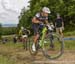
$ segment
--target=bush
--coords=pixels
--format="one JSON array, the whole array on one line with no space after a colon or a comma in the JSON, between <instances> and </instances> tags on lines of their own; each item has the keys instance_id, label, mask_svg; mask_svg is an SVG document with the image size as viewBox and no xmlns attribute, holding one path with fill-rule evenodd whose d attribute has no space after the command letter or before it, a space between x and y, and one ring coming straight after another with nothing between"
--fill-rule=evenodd
<instances>
[{"instance_id":1,"label":"bush","mask_svg":"<svg viewBox=\"0 0 75 64\"><path fill-rule=\"evenodd\" d=\"M3 27L2 30L2 35L11 35L16 33L17 29L18 28L12 27Z\"/></svg>"}]
</instances>

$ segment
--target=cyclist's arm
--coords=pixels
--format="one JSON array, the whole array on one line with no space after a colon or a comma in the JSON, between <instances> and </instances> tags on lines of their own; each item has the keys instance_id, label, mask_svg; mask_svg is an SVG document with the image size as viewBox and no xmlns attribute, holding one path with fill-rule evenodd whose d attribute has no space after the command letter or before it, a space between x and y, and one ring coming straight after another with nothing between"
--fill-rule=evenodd
<instances>
[{"instance_id":1,"label":"cyclist's arm","mask_svg":"<svg viewBox=\"0 0 75 64\"><path fill-rule=\"evenodd\" d=\"M36 19L36 18L35 16L32 20L32 23L40 23L40 21Z\"/></svg>"}]
</instances>

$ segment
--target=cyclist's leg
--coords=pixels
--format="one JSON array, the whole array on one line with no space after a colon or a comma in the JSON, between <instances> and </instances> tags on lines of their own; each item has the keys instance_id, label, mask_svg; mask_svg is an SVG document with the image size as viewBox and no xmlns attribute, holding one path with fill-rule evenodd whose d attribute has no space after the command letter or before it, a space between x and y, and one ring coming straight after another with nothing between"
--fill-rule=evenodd
<instances>
[{"instance_id":1,"label":"cyclist's leg","mask_svg":"<svg viewBox=\"0 0 75 64\"><path fill-rule=\"evenodd\" d=\"M53 32L49 30L48 31L46 37L47 35L46 39L47 38L49 37L50 41L50 48L54 49L52 48L54 48L54 44L53 39L54 41Z\"/></svg>"},{"instance_id":2,"label":"cyclist's leg","mask_svg":"<svg viewBox=\"0 0 75 64\"><path fill-rule=\"evenodd\" d=\"M24 35L22 35L21 40L23 43L24 41Z\"/></svg>"},{"instance_id":3,"label":"cyclist's leg","mask_svg":"<svg viewBox=\"0 0 75 64\"><path fill-rule=\"evenodd\" d=\"M51 33L50 36L50 40L51 44L50 42L50 48L54 49L54 44L53 39L54 41L53 33Z\"/></svg>"},{"instance_id":4,"label":"cyclist's leg","mask_svg":"<svg viewBox=\"0 0 75 64\"><path fill-rule=\"evenodd\" d=\"M25 40L26 42L26 50L28 50L28 34Z\"/></svg>"},{"instance_id":5,"label":"cyclist's leg","mask_svg":"<svg viewBox=\"0 0 75 64\"><path fill-rule=\"evenodd\" d=\"M34 31L34 36L33 40L34 40L32 47L33 51L36 51L36 47L35 46L38 40L39 36L39 26L37 26L35 25L33 29Z\"/></svg>"},{"instance_id":6,"label":"cyclist's leg","mask_svg":"<svg viewBox=\"0 0 75 64\"><path fill-rule=\"evenodd\" d=\"M27 51L27 37L25 37L25 48Z\"/></svg>"},{"instance_id":7,"label":"cyclist's leg","mask_svg":"<svg viewBox=\"0 0 75 64\"><path fill-rule=\"evenodd\" d=\"M19 36L18 39L20 43L21 41L22 36Z\"/></svg>"},{"instance_id":8,"label":"cyclist's leg","mask_svg":"<svg viewBox=\"0 0 75 64\"><path fill-rule=\"evenodd\" d=\"M27 35L23 35L22 38L23 45L24 49L28 50L27 49Z\"/></svg>"},{"instance_id":9,"label":"cyclist's leg","mask_svg":"<svg viewBox=\"0 0 75 64\"><path fill-rule=\"evenodd\" d=\"M34 37L34 43L36 44L39 37L39 34L36 34Z\"/></svg>"}]
</instances>

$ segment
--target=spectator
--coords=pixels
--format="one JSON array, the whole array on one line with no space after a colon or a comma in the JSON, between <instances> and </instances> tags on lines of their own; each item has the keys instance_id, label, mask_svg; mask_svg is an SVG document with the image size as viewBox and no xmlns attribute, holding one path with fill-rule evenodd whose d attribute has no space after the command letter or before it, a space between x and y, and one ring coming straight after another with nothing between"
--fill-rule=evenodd
<instances>
[{"instance_id":1,"label":"spectator","mask_svg":"<svg viewBox=\"0 0 75 64\"><path fill-rule=\"evenodd\" d=\"M59 13L57 13L57 17L55 21L56 32L59 36L60 34L62 38L63 36L64 24L63 19L61 18Z\"/></svg>"}]
</instances>

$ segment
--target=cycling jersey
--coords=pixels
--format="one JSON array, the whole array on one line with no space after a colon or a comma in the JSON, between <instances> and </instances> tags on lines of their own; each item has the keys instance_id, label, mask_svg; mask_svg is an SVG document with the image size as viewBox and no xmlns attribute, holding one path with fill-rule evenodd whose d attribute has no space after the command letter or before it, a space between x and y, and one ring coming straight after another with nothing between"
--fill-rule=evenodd
<instances>
[{"instance_id":1,"label":"cycling jersey","mask_svg":"<svg viewBox=\"0 0 75 64\"><path fill-rule=\"evenodd\" d=\"M32 27L34 31L34 35L35 34L39 33L39 29L40 29L44 27L40 24L38 23L34 23L33 22ZM37 20L39 20L41 22L46 23L44 22L48 20L48 17L42 16L41 13L37 13L35 16Z\"/></svg>"},{"instance_id":2,"label":"cycling jersey","mask_svg":"<svg viewBox=\"0 0 75 64\"><path fill-rule=\"evenodd\" d=\"M29 33L27 29L23 29L22 31L23 35L28 35Z\"/></svg>"},{"instance_id":3,"label":"cycling jersey","mask_svg":"<svg viewBox=\"0 0 75 64\"><path fill-rule=\"evenodd\" d=\"M29 33L27 29L22 29L24 30L20 30L19 33L20 36L25 35L29 35Z\"/></svg>"},{"instance_id":4,"label":"cycling jersey","mask_svg":"<svg viewBox=\"0 0 75 64\"><path fill-rule=\"evenodd\" d=\"M37 20L41 21L42 22L46 21L47 19L48 21L48 17L42 16L41 13L37 13L35 16Z\"/></svg>"}]
</instances>

